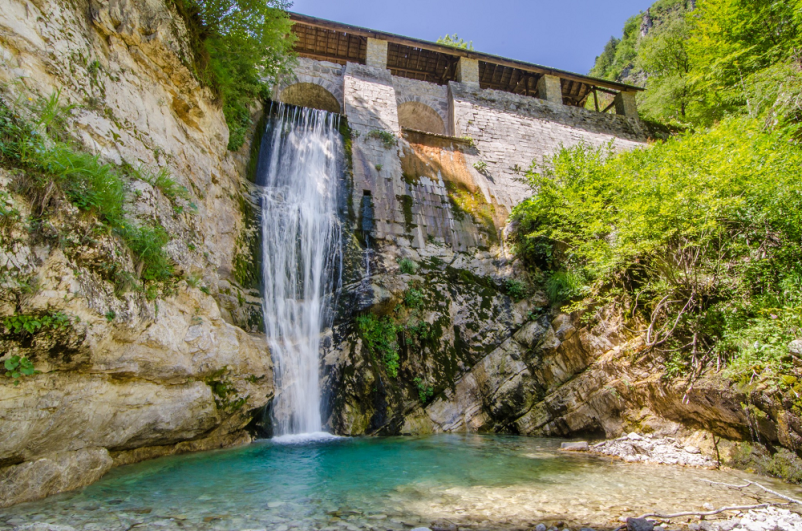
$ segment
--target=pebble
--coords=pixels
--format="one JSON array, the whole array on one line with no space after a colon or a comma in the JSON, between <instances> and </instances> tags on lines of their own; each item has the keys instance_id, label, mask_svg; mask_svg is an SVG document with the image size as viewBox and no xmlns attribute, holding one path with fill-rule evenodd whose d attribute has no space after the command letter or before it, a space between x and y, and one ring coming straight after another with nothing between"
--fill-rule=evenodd
<instances>
[{"instance_id":1,"label":"pebble","mask_svg":"<svg viewBox=\"0 0 802 531\"><path fill-rule=\"evenodd\" d=\"M591 452L603 455L618 457L627 462L633 463L637 462L679 465L709 468L715 467L715 462L710 458L701 454L699 448L692 446L681 447L673 438L642 437L634 432L620 438L601 442L590 447Z\"/></svg>"},{"instance_id":2,"label":"pebble","mask_svg":"<svg viewBox=\"0 0 802 531\"><path fill-rule=\"evenodd\" d=\"M535 531L547 531L547 529L545 525L541 523L535 527Z\"/></svg>"}]
</instances>

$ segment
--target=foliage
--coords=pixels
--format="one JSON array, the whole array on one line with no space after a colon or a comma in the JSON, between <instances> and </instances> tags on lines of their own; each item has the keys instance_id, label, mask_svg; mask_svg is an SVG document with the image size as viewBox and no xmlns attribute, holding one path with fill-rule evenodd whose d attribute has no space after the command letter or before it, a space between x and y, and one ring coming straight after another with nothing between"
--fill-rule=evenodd
<instances>
[{"instance_id":1,"label":"foliage","mask_svg":"<svg viewBox=\"0 0 802 531\"><path fill-rule=\"evenodd\" d=\"M21 376L31 376L40 372L34 369L33 363L26 357L21 357L15 354L4 361L4 366L6 370L6 377L12 378L15 386L19 385Z\"/></svg>"},{"instance_id":2,"label":"foliage","mask_svg":"<svg viewBox=\"0 0 802 531\"><path fill-rule=\"evenodd\" d=\"M371 131L367 134L367 138L376 139L382 142L385 148L389 149L396 145L397 145L397 138L392 132L384 130L375 129Z\"/></svg>"},{"instance_id":3,"label":"foliage","mask_svg":"<svg viewBox=\"0 0 802 531\"><path fill-rule=\"evenodd\" d=\"M469 50L474 51L473 41L467 42L462 39L456 33L452 35L447 34L444 36L437 39L436 43L439 44L455 48Z\"/></svg>"},{"instance_id":4,"label":"foliage","mask_svg":"<svg viewBox=\"0 0 802 531\"><path fill-rule=\"evenodd\" d=\"M522 282L516 279L507 279L505 282L505 290L508 295L516 302L523 300L528 294L528 289L526 285Z\"/></svg>"},{"instance_id":5,"label":"foliage","mask_svg":"<svg viewBox=\"0 0 802 531\"><path fill-rule=\"evenodd\" d=\"M423 303L423 293L420 289L412 288L405 292L404 298L404 302L407 307L411 309L415 309L420 307Z\"/></svg>"},{"instance_id":6,"label":"foliage","mask_svg":"<svg viewBox=\"0 0 802 531\"><path fill-rule=\"evenodd\" d=\"M799 484L802 483L802 460L792 452L783 448L772 454L762 446L742 442L732 455L731 466L752 472L781 478L785 481Z\"/></svg>"},{"instance_id":7,"label":"foliage","mask_svg":"<svg viewBox=\"0 0 802 531\"><path fill-rule=\"evenodd\" d=\"M57 311L57 313L41 315L29 315L17 314L4 318L4 325L7 333L18 335L20 334L33 335L42 331L63 329L69 326L72 321L70 317L63 313Z\"/></svg>"},{"instance_id":8,"label":"foliage","mask_svg":"<svg viewBox=\"0 0 802 531\"><path fill-rule=\"evenodd\" d=\"M0 154L4 163L24 169L30 176L26 191L41 214L45 213L55 185L78 209L95 215L124 240L138 261L145 280L164 280L172 274L172 265L163 248L170 239L161 227L136 226L126 219L125 200L125 178L119 169L103 162L96 156L77 150L65 139L64 124L71 107L60 106L60 92L54 92L50 97L37 99L32 105L18 104L11 106L0 100Z\"/></svg>"},{"instance_id":9,"label":"foliage","mask_svg":"<svg viewBox=\"0 0 802 531\"><path fill-rule=\"evenodd\" d=\"M637 62L641 44L650 38L657 37L662 33L666 25L683 18L690 8L691 4L688 0L658 0L650 8L649 12L654 25L645 40L641 35L641 25L643 18L643 14L634 15L625 22L621 38L611 37L602 52L596 59L594 66L588 75L605 79L621 81L636 81L641 70Z\"/></svg>"},{"instance_id":10,"label":"foliage","mask_svg":"<svg viewBox=\"0 0 802 531\"><path fill-rule=\"evenodd\" d=\"M689 36L688 25L685 17L678 17L669 20L663 24L660 32L644 40L640 47L636 64L649 76L648 91L641 97L640 106L644 115L648 118L664 121L678 121L682 123L686 121L688 108L692 101L694 94L690 78L691 65L687 47L687 41Z\"/></svg>"},{"instance_id":11,"label":"foliage","mask_svg":"<svg viewBox=\"0 0 802 531\"><path fill-rule=\"evenodd\" d=\"M697 112L697 119L705 124L731 113L745 111L755 116L759 113L751 94L755 76L766 69L786 62L797 54L802 42L802 17L798 0L787 1L769 0L699 0L697 12L689 19L692 29L688 43L688 49L693 62L693 77L699 92L700 103Z\"/></svg>"},{"instance_id":12,"label":"foliage","mask_svg":"<svg viewBox=\"0 0 802 531\"><path fill-rule=\"evenodd\" d=\"M732 118L705 132L683 135L647 149L614 155L608 148L594 149L583 146L563 150L540 166L534 165L527 177L537 194L514 209L514 218L518 221L517 248L528 264L544 270L552 299L590 296L581 307L594 302L616 301L628 308L631 317L645 324L646 349L663 353L680 370L700 371L704 363L728 364L727 375L745 382L766 378L778 385L790 362L786 345L802 332L802 182L799 178L802 153L785 131L764 132L759 121Z\"/></svg>"},{"instance_id":13,"label":"foliage","mask_svg":"<svg viewBox=\"0 0 802 531\"><path fill-rule=\"evenodd\" d=\"M401 272L404 274L409 274L411 275L416 273L419 267L417 263L412 260L408 258L403 258L397 261Z\"/></svg>"},{"instance_id":14,"label":"foliage","mask_svg":"<svg viewBox=\"0 0 802 531\"><path fill-rule=\"evenodd\" d=\"M356 321L358 333L371 354L378 357L383 362L388 375L393 378L397 378L399 366L399 346L397 342L398 327L387 317L378 318L372 314L357 317Z\"/></svg>"},{"instance_id":15,"label":"foliage","mask_svg":"<svg viewBox=\"0 0 802 531\"><path fill-rule=\"evenodd\" d=\"M480 160L480 161L475 162L473 165L474 168L481 173L483 173L487 171L488 166L486 162Z\"/></svg>"},{"instance_id":16,"label":"foliage","mask_svg":"<svg viewBox=\"0 0 802 531\"><path fill-rule=\"evenodd\" d=\"M678 0L659 0L649 10L655 25L645 38L638 31L641 14L626 22L623 39L612 39L598 58L591 75L624 81L638 82L646 78L646 92L639 95L639 105L642 115L649 119L681 126L709 126L729 115L738 114L763 118L769 127L780 125L800 134L802 114L802 74L798 54L802 43L802 7L799 0L698 0L695 10L690 11L690 2Z\"/></svg>"},{"instance_id":17,"label":"foliage","mask_svg":"<svg viewBox=\"0 0 802 531\"><path fill-rule=\"evenodd\" d=\"M203 83L212 86L222 100L224 113L229 129L229 150L238 150L242 145L251 122L249 107L254 101L266 98L269 93L269 88L280 74L287 72L295 37L290 31L291 23L286 11L290 4L282 0L175 0L194 37L196 70Z\"/></svg>"},{"instance_id":18,"label":"foliage","mask_svg":"<svg viewBox=\"0 0 802 531\"><path fill-rule=\"evenodd\" d=\"M419 377L417 377L412 380L418 391L418 395L419 399L422 404L426 404L430 400L434 394L434 390L432 386L427 386L425 382Z\"/></svg>"}]
</instances>

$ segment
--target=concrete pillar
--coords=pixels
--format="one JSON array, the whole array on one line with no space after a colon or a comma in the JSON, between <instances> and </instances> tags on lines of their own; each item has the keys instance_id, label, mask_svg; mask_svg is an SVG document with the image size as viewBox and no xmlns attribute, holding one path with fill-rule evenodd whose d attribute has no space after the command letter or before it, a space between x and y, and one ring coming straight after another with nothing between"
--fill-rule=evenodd
<instances>
[{"instance_id":1,"label":"concrete pillar","mask_svg":"<svg viewBox=\"0 0 802 531\"><path fill-rule=\"evenodd\" d=\"M627 116L627 117L638 118L638 113L636 101L636 96L635 92L621 92L614 98L614 103L617 114Z\"/></svg>"},{"instance_id":2,"label":"concrete pillar","mask_svg":"<svg viewBox=\"0 0 802 531\"><path fill-rule=\"evenodd\" d=\"M471 84L479 87L479 64L478 60L466 58L467 57L460 57L457 67L456 73L457 81L461 83Z\"/></svg>"},{"instance_id":3,"label":"concrete pillar","mask_svg":"<svg viewBox=\"0 0 802 531\"><path fill-rule=\"evenodd\" d=\"M383 69L383 70L387 68L387 61L388 45L387 41L371 38L367 38L367 48L366 65L372 67Z\"/></svg>"},{"instance_id":4,"label":"concrete pillar","mask_svg":"<svg viewBox=\"0 0 802 531\"><path fill-rule=\"evenodd\" d=\"M559 77L548 75L544 75L538 80L537 89L539 98L543 99L550 102L558 104L563 104L561 82Z\"/></svg>"}]
</instances>

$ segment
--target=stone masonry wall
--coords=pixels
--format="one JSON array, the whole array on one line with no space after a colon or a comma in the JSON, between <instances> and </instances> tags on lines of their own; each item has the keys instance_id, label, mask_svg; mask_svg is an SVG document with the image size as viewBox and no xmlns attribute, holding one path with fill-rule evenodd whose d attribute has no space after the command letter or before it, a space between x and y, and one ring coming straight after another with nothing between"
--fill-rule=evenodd
<instances>
[{"instance_id":1,"label":"stone masonry wall","mask_svg":"<svg viewBox=\"0 0 802 531\"><path fill-rule=\"evenodd\" d=\"M442 86L431 83L393 76L393 83L396 94L396 100L398 105L408 102L418 102L426 105L432 108L442 119L448 131L448 90L446 86Z\"/></svg>"},{"instance_id":2,"label":"stone masonry wall","mask_svg":"<svg viewBox=\"0 0 802 531\"><path fill-rule=\"evenodd\" d=\"M613 142L615 149L622 150L635 148L645 142L646 138L637 119L616 115L604 114L549 102L540 99L487 89L480 89L464 84L451 82L449 86L450 94L450 117L453 121L454 137L473 137L478 151L478 159L486 163L487 167L482 176L490 192L500 204L510 208L530 195L530 189L520 178L532 163L556 152L562 146L571 146L583 142L595 147Z\"/></svg>"}]
</instances>

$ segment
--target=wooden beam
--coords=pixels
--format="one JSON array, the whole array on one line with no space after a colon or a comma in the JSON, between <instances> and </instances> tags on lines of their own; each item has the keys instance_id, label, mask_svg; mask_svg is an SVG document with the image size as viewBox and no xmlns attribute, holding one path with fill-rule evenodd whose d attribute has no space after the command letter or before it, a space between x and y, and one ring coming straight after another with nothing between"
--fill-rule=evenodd
<instances>
[{"instance_id":1,"label":"wooden beam","mask_svg":"<svg viewBox=\"0 0 802 531\"><path fill-rule=\"evenodd\" d=\"M626 91L643 91L643 88L601 79L594 78L540 65L533 64L469 50L455 48L426 41L383 32L376 31L290 12L290 18L294 23L352 34L386 41L421 49L428 50L452 56L469 58L541 74L551 75L613 90Z\"/></svg>"}]
</instances>

